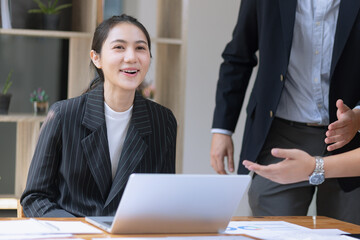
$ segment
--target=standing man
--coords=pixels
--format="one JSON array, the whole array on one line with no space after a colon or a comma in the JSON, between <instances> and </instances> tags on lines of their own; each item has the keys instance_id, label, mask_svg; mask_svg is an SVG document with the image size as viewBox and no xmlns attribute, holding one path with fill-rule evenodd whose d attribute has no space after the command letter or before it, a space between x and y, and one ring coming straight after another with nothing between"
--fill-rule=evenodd
<instances>
[{"instance_id":1,"label":"standing man","mask_svg":"<svg viewBox=\"0 0 360 240\"><path fill-rule=\"evenodd\" d=\"M321 156L328 155L329 151L337 153L356 148L360 146L359 128L355 123L360 116L360 111L354 108L360 104L360 0L242 0L237 23L234 30L232 39L227 45L222 55L224 60L221 65L216 95L216 104L212 129L211 164L215 171L225 175L224 161L227 157L229 172L234 170L232 133L235 129L253 67L258 63L256 52L259 56L259 64L257 76L247 107L247 117L240 158L240 162L250 160L265 165L278 162L282 160L272 156L270 151L273 147L298 148L306 151L312 155ZM306 215L317 185L317 214L360 224L360 203L360 189L354 189L360 185L360 178L337 179L327 179L324 183L316 182L304 182L286 185L278 184L255 174L249 191L249 203L254 215ZM243 165L239 163L238 174L249 173ZM349 108L342 104L335 105L338 99L342 99Z\"/></svg>"}]
</instances>

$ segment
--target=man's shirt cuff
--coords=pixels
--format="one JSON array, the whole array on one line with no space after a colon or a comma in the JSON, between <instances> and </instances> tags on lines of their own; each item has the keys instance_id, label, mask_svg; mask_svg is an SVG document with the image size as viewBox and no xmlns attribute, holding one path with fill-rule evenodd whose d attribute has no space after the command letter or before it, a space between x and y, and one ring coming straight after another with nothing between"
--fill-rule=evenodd
<instances>
[{"instance_id":1,"label":"man's shirt cuff","mask_svg":"<svg viewBox=\"0 0 360 240\"><path fill-rule=\"evenodd\" d=\"M360 105L358 105L353 108L354 109L360 109ZM360 129L356 132L360 133Z\"/></svg>"},{"instance_id":2,"label":"man's shirt cuff","mask_svg":"<svg viewBox=\"0 0 360 240\"><path fill-rule=\"evenodd\" d=\"M211 133L218 133L227 135L232 136L233 132L228 130L216 128L212 128L214 129L211 129Z\"/></svg>"}]
</instances>

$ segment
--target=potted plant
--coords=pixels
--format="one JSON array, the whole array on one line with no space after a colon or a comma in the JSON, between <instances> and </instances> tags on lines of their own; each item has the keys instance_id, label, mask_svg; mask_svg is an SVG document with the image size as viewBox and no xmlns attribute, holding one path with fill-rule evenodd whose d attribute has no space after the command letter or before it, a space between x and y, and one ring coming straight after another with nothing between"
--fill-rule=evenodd
<instances>
[{"instance_id":1,"label":"potted plant","mask_svg":"<svg viewBox=\"0 0 360 240\"><path fill-rule=\"evenodd\" d=\"M46 114L48 110L48 96L45 91L44 89L38 88L38 89L33 91L30 95L30 102L32 102L34 106L34 113L37 114L41 115L42 114Z\"/></svg>"},{"instance_id":2,"label":"potted plant","mask_svg":"<svg viewBox=\"0 0 360 240\"><path fill-rule=\"evenodd\" d=\"M11 98L12 95L8 93L8 91L12 84L12 79L11 81L12 74L12 70L11 70L8 75L4 85L0 93L0 114L8 114L9 107Z\"/></svg>"},{"instance_id":3,"label":"potted plant","mask_svg":"<svg viewBox=\"0 0 360 240\"><path fill-rule=\"evenodd\" d=\"M31 9L27 12L30 13L39 13L43 14L43 17L44 29L52 30L56 30L58 28L59 22L59 14L63 9L68 8L72 6L72 4L64 4L58 5L58 0L47 0L47 4L44 3L40 0L34 0L37 4L39 8L37 9Z\"/></svg>"},{"instance_id":4,"label":"potted plant","mask_svg":"<svg viewBox=\"0 0 360 240\"><path fill-rule=\"evenodd\" d=\"M141 93L143 97L148 99L153 100L155 95L155 89L154 85L150 83L142 82L138 88L137 90Z\"/></svg>"}]
</instances>

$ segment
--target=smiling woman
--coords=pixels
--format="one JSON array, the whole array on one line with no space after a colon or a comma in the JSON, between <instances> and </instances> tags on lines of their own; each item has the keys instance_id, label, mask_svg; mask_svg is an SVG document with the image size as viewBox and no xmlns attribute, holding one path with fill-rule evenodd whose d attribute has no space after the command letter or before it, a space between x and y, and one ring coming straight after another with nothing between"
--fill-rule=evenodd
<instances>
[{"instance_id":1,"label":"smiling woman","mask_svg":"<svg viewBox=\"0 0 360 240\"><path fill-rule=\"evenodd\" d=\"M50 109L46 120L43 125L29 172L27 185L21 200L26 217L56 217L110 215L114 215L124 190L127 180L131 173L175 173L175 156L177 125L175 117L170 110L152 101L143 98L136 90L143 80L149 68L151 56L150 52L151 48L149 35L143 25L134 18L126 15L112 17L99 25L95 31L90 56L99 77L92 81L88 90L79 97L55 103Z\"/></svg>"},{"instance_id":2,"label":"smiling woman","mask_svg":"<svg viewBox=\"0 0 360 240\"><path fill-rule=\"evenodd\" d=\"M90 54L93 62L97 69L101 70L104 77L105 101L114 111L123 111L129 108L132 104L132 99L136 89L144 79L150 64L150 52L147 38L143 31L133 24L126 22L115 25L110 31L106 40L102 46L101 52L99 52L92 50ZM124 99L125 94L130 96L126 98L130 101L122 105L117 104L120 98Z\"/></svg>"}]
</instances>

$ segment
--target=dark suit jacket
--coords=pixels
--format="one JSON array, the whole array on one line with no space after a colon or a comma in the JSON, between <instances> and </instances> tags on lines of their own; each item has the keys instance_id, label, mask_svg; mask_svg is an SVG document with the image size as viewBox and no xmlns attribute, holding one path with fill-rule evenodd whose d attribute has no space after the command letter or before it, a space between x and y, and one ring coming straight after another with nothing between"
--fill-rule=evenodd
<instances>
[{"instance_id":1,"label":"dark suit jacket","mask_svg":"<svg viewBox=\"0 0 360 240\"><path fill-rule=\"evenodd\" d=\"M227 45L223 53L224 61L221 66L216 96L216 105L213 122L213 128L220 128L234 131L243 102L251 73L253 68L257 63L256 51L259 50L259 63L257 77L247 107L247 117L241 153L240 157L241 161L247 159L252 161L256 160L263 146L273 120L273 116L270 112L275 114L285 81L281 81L281 75L286 77L292 41L297 0L242 0L237 23L233 33L233 39ZM360 1L356 0L342 0L340 5L333 52L330 77L331 81L329 95L329 110L330 122L336 121L336 100L341 98L351 108L360 103L360 17L359 13ZM351 150L359 146L360 140L358 134L353 141L335 153ZM344 189L352 189L353 179L347 180L343 179L341 183ZM245 173L249 172L240 163L238 173Z\"/></svg>"},{"instance_id":2,"label":"dark suit jacket","mask_svg":"<svg viewBox=\"0 0 360 240\"><path fill-rule=\"evenodd\" d=\"M170 110L152 101L145 99L137 93L134 100L133 111L129 127L114 180L112 180L111 167L104 110L103 84L93 90L79 97L58 102L53 105L42 127L38 142L30 168L26 188L21 198L21 202L25 215L29 217L55 217L78 216L114 215L122 195L129 176L132 172L141 173L175 173L175 156L177 125L175 117Z\"/></svg>"}]
</instances>

